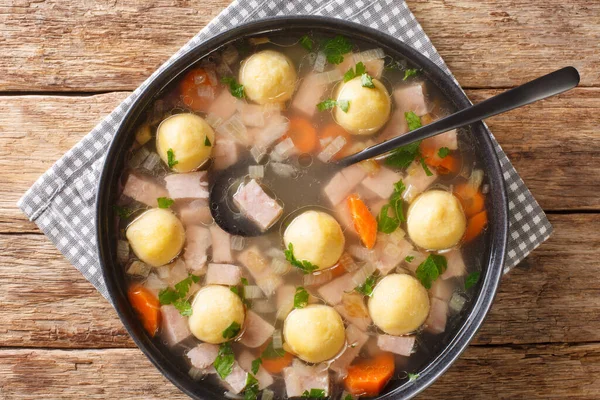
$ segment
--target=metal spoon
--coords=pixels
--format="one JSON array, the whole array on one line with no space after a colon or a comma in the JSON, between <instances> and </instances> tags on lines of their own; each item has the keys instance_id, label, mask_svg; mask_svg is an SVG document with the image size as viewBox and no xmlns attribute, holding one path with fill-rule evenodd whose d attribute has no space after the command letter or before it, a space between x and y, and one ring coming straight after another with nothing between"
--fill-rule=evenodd
<instances>
[{"instance_id":1,"label":"metal spoon","mask_svg":"<svg viewBox=\"0 0 600 400\"><path fill-rule=\"evenodd\" d=\"M576 87L580 80L579 72L573 67L565 67L466 108L422 127L370 147L339 160L327 163L315 162L301 172L299 177L293 179L280 177L275 174L265 175L262 183L272 191L285 206L286 201L308 204L317 204L318 195L310 195L314 190L302 191L313 184L318 185L326 177L332 175L341 169L361 161L386 154L399 147L437 135L487 118L561 93ZM235 192L235 187L229 178L234 177L243 177L247 175L249 163L246 159L222 171L213 174L209 177L211 213L216 223L224 230L232 234L243 236L256 236L264 234L254 223L235 210L231 197ZM269 231L280 225L281 217L279 222L270 227ZM314 176L320 176L319 181Z\"/></svg>"}]
</instances>

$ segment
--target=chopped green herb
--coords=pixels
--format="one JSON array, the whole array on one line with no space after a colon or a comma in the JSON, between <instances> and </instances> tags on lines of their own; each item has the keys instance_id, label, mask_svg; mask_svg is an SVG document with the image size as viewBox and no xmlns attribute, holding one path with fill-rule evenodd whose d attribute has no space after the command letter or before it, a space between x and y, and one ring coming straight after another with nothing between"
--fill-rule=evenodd
<instances>
[{"instance_id":1,"label":"chopped green herb","mask_svg":"<svg viewBox=\"0 0 600 400\"><path fill-rule=\"evenodd\" d=\"M365 66L362 62L358 62L354 68L351 67L344 75L343 80L345 82L347 82L355 77L363 75L366 71L366 67Z\"/></svg>"},{"instance_id":2,"label":"chopped green herb","mask_svg":"<svg viewBox=\"0 0 600 400\"><path fill-rule=\"evenodd\" d=\"M361 85L364 87L371 88L375 88L372 78L369 74L365 73L361 75Z\"/></svg>"},{"instance_id":3,"label":"chopped green herb","mask_svg":"<svg viewBox=\"0 0 600 400\"><path fill-rule=\"evenodd\" d=\"M387 205L382 206L381 210L377 218L378 230L384 233L389 234L393 232L398 228L399 224L398 219L388 216L388 212L390 205L386 204Z\"/></svg>"},{"instance_id":4,"label":"chopped green herb","mask_svg":"<svg viewBox=\"0 0 600 400\"><path fill-rule=\"evenodd\" d=\"M260 366L262 363L262 358L258 358L252 361L251 370L253 374L257 374Z\"/></svg>"},{"instance_id":5,"label":"chopped green herb","mask_svg":"<svg viewBox=\"0 0 600 400\"><path fill-rule=\"evenodd\" d=\"M406 69L405 72L403 80L407 80L410 77L415 75L420 71L417 69Z\"/></svg>"},{"instance_id":6,"label":"chopped green herb","mask_svg":"<svg viewBox=\"0 0 600 400\"><path fill-rule=\"evenodd\" d=\"M205 138L204 145L211 148L212 144L210 140L206 134Z\"/></svg>"},{"instance_id":7,"label":"chopped green herb","mask_svg":"<svg viewBox=\"0 0 600 400\"><path fill-rule=\"evenodd\" d=\"M325 40L323 43L323 51L326 56L327 61L332 64L339 64L343 62L344 58L344 54L349 53L352 49L352 45L350 41L346 38L340 35L339 35L331 39Z\"/></svg>"},{"instance_id":8,"label":"chopped green herb","mask_svg":"<svg viewBox=\"0 0 600 400\"><path fill-rule=\"evenodd\" d=\"M409 382L416 381L419 376L419 374L407 373L408 379L409 377Z\"/></svg>"},{"instance_id":9,"label":"chopped green herb","mask_svg":"<svg viewBox=\"0 0 600 400\"><path fill-rule=\"evenodd\" d=\"M307 306L308 304L309 294L306 290L305 288L300 286L301 287L297 287L295 292L294 299L294 308L303 308Z\"/></svg>"},{"instance_id":10,"label":"chopped green herb","mask_svg":"<svg viewBox=\"0 0 600 400\"><path fill-rule=\"evenodd\" d=\"M323 111L331 109L337 105L337 103L335 100L331 99L327 99L317 104L317 107L319 111Z\"/></svg>"},{"instance_id":11,"label":"chopped green herb","mask_svg":"<svg viewBox=\"0 0 600 400\"><path fill-rule=\"evenodd\" d=\"M348 112L350 104L350 101L348 100L339 100L337 103L337 104L342 111L346 113Z\"/></svg>"},{"instance_id":12,"label":"chopped green herb","mask_svg":"<svg viewBox=\"0 0 600 400\"><path fill-rule=\"evenodd\" d=\"M402 169L406 168L414 161L416 157L419 153L419 149L420 141L419 141L398 148L392 151L391 153L385 160L386 165Z\"/></svg>"},{"instance_id":13,"label":"chopped green herb","mask_svg":"<svg viewBox=\"0 0 600 400\"><path fill-rule=\"evenodd\" d=\"M301 37L299 43L308 51L312 51L313 47L313 42L311 38L307 35L305 35Z\"/></svg>"},{"instance_id":14,"label":"chopped green herb","mask_svg":"<svg viewBox=\"0 0 600 400\"><path fill-rule=\"evenodd\" d=\"M177 301L180 297L178 292L172 289L168 288L167 288L160 291L158 297L160 304L165 305L171 304Z\"/></svg>"},{"instance_id":15,"label":"chopped green herb","mask_svg":"<svg viewBox=\"0 0 600 400\"><path fill-rule=\"evenodd\" d=\"M430 254L417 268L416 272L416 276L426 289L430 289L433 282L442 274L443 274L447 267L447 259L443 256L434 254Z\"/></svg>"},{"instance_id":16,"label":"chopped green herb","mask_svg":"<svg viewBox=\"0 0 600 400\"><path fill-rule=\"evenodd\" d=\"M415 258L414 256L406 256L405 259L406 262L408 263L412 262Z\"/></svg>"},{"instance_id":17,"label":"chopped green herb","mask_svg":"<svg viewBox=\"0 0 600 400\"><path fill-rule=\"evenodd\" d=\"M369 297L371 297L374 288L377 280L377 278L376 274L371 274L366 280L363 284L356 287L355 289L356 291L365 295Z\"/></svg>"},{"instance_id":18,"label":"chopped green herb","mask_svg":"<svg viewBox=\"0 0 600 400\"><path fill-rule=\"evenodd\" d=\"M241 281L242 285L247 286L249 283L247 279L243 277L242 276Z\"/></svg>"},{"instance_id":19,"label":"chopped green herb","mask_svg":"<svg viewBox=\"0 0 600 400\"><path fill-rule=\"evenodd\" d=\"M394 191L390 198L389 204L383 206L377 218L378 224L378 230L384 233L390 234L396 230L400 223L406 221L404 213L404 202L402 197L402 193L406 188L402 180L400 180L394 184ZM395 211L395 217L391 217L387 214L390 207Z\"/></svg>"},{"instance_id":20,"label":"chopped green herb","mask_svg":"<svg viewBox=\"0 0 600 400\"><path fill-rule=\"evenodd\" d=\"M308 274L318 269L319 267L305 260L297 260L293 253L293 244L289 242L288 249L284 251L286 259L291 265L301 270L304 274Z\"/></svg>"},{"instance_id":21,"label":"chopped green herb","mask_svg":"<svg viewBox=\"0 0 600 400\"><path fill-rule=\"evenodd\" d=\"M396 214L396 218L397 218L399 222L405 222L406 220L404 213L404 201L402 197L402 194L406 188L402 180L400 180L394 184L394 191L390 198L390 204L393 208Z\"/></svg>"},{"instance_id":22,"label":"chopped green herb","mask_svg":"<svg viewBox=\"0 0 600 400\"><path fill-rule=\"evenodd\" d=\"M259 384L257 379L251 374L247 374L246 383L244 391L244 400L256 400L258 396L259 390Z\"/></svg>"},{"instance_id":23,"label":"chopped green herb","mask_svg":"<svg viewBox=\"0 0 600 400\"><path fill-rule=\"evenodd\" d=\"M285 356L285 351L282 349L274 349L273 344L272 340L271 340L261 355L261 358L272 359L276 359Z\"/></svg>"},{"instance_id":24,"label":"chopped green herb","mask_svg":"<svg viewBox=\"0 0 600 400\"><path fill-rule=\"evenodd\" d=\"M343 400L354 400L351 394L347 394L344 398Z\"/></svg>"},{"instance_id":25,"label":"chopped green herb","mask_svg":"<svg viewBox=\"0 0 600 400\"><path fill-rule=\"evenodd\" d=\"M405 118L407 122L409 130L411 131L419 128L422 127L422 123L420 117L413 112L414 111L408 111L410 112L405 112Z\"/></svg>"},{"instance_id":26,"label":"chopped green herb","mask_svg":"<svg viewBox=\"0 0 600 400\"><path fill-rule=\"evenodd\" d=\"M192 310L191 305L187 298L186 298L190 287L193 283L197 283L200 279L199 277L189 273L188 277L176 284L175 285L175 290L168 288L164 289L159 292L159 302L163 305L173 304L182 316L192 316Z\"/></svg>"},{"instance_id":27,"label":"chopped green herb","mask_svg":"<svg viewBox=\"0 0 600 400\"><path fill-rule=\"evenodd\" d=\"M190 273L187 278L184 279L176 284L175 283L175 288L181 297L185 297L187 294L192 284L195 283L199 282L200 278L199 276L194 275Z\"/></svg>"},{"instance_id":28,"label":"chopped green herb","mask_svg":"<svg viewBox=\"0 0 600 400\"><path fill-rule=\"evenodd\" d=\"M124 207L116 206L116 204L113 208L119 217L119 218L123 219L127 219L128 218L132 215L134 211L128 208Z\"/></svg>"},{"instance_id":29,"label":"chopped green herb","mask_svg":"<svg viewBox=\"0 0 600 400\"><path fill-rule=\"evenodd\" d=\"M311 391L305 390L303 393L301 397L304 398L326 398L325 394L325 390L321 389L315 389L313 388L309 390Z\"/></svg>"},{"instance_id":30,"label":"chopped green herb","mask_svg":"<svg viewBox=\"0 0 600 400\"><path fill-rule=\"evenodd\" d=\"M239 289L237 286L231 286L230 289L230 291L241 297Z\"/></svg>"},{"instance_id":31,"label":"chopped green herb","mask_svg":"<svg viewBox=\"0 0 600 400\"><path fill-rule=\"evenodd\" d=\"M480 277L480 272L478 271L470 273L466 278L465 283L465 289L469 289L475 285L478 281Z\"/></svg>"},{"instance_id":32,"label":"chopped green herb","mask_svg":"<svg viewBox=\"0 0 600 400\"><path fill-rule=\"evenodd\" d=\"M229 342L225 342L220 345L217 357L213 363L213 365L216 371L221 378L221 379L225 379L232 371L235 360L233 351Z\"/></svg>"},{"instance_id":33,"label":"chopped green herb","mask_svg":"<svg viewBox=\"0 0 600 400\"><path fill-rule=\"evenodd\" d=\"M169 168L172 168L179 163L175 158L174 152L173 152L172 148L169 148L167 151L168 165Z\"/></svg>"},{"instance_id":34,"label":"chopped green herb","mask_svg":"<svg viewBox=\"0 0 600 400\"><path fill-rule=\"evenodd\" d=\"M438 156L441 158L445 158L450 152L450 150L446 147L441 147L438 151Z\"/></svg>"},{"instance_id":35,"label":"chopped green herb","mask_svg":"<svg viewBox=\"0 0 600 400\"><path fill-rule=\"evenodd\" d=\"M425 160L422 156L420 159L420 163L426 174L426 176L432 176L433 174L425 162Z\"/></svg>"},{"instance_id":36,"label":"chopped green herb","mask_svg":"<svg viewBox=\"0 0 600 400\"><path fill-rule=\"evenodd\" d=\"M173 303L174 307L179 311L182 316L188 316L188 317L192 315L192 309L191 305L189 301L184 299L179 299Z\"/></svg>"},{"instance_id":37,"label":"chopped green herb","mask_svg":"<svg viewBox=\"0 0 600 400\"><path fill-rule=\"evenodd\" d=\"M243 98L245 97L244 86L237 83L236 79L233 77L222 77L221 80L222 83L229 85L230 91L233 96L239 98Z\"/></svg>"},{"instance_id":38,"label":"chopped green herb","mask_svg":"<svg viewBox=\"0 0 600 400\"><path fill-rule=\"evenodd\" d=\"M234 321L222 332L222 337L226 339L230 339L235 337L240 332L241 326L238 322Z\"/></svg>"},{"instance_id":39,"label":"chopped green herb","mask_svg":"<svg viewBox=\"0 0 600 400\"><path fill-rule=\"evenodd\" d=\"M169 208L173 203L174 205L174 200L170 198L166 197L161 197L157 198L158 207L164 209Z\"/></svg>"}]
</instances>

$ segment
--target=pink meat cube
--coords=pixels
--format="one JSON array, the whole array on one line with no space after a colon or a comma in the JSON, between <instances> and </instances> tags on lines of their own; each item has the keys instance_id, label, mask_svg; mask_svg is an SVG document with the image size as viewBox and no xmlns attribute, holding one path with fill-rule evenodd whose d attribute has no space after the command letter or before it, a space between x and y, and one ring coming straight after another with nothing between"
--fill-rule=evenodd
<instances>
[{"instance_id":1,"label":"pink meat cube","mask_svg":"<svg viewBox=\"0 0 600 400\"><path fill-rule=\"evenodd\" d=\"M165 177L166 186L169 193L169 197L176 200L179 199L208 199L208 188L206 180L205 182L206 175L206 171L200 171L196 172L175 174L171 174Z\"/></svg>"},{"instance_id":2,"label":"pink meat cube","mask_svg":"<svg viewBox=\"0 0 600 400\"><path fill-rule=\"evenodd\" d=\"M389 204L389 200L387 199L381 199L378 195L376 199L376 200L368 202L368 205L370 210L373 215L377 217L380 213L384 205ZM388 208L388 216L391 216L391 210L392 209Z\"/></svg>"},{"instance_id":3,"label":"pink meat cube","mask_svg":"<svg viewBox=\"0 0 600 400\"><path fill-rule=\"evenodd\" d=\"M423 143L428 145L430 147L437 149L444 147L446 147L450 150L454 150L458 149L458 145L457 130L456 129L428 138L423 140Z\"/></svg>"},{"instance_id":4,"label":"pink meat cube","mask_svg":"<svg viewBox=\"0 0 600 400\"><path fill-rule=\"evenodd\" d=\"M447 268L445 272L440 276L445 280L454 277L460 277L466 275L466 268L463 257L459 249L453 249L447 253L443 254L446 258L447 262Z\"/></svg>"},{"instance_id":5,"label":"pink meat cube","mask_svg":"<svg viewBox=\"0 0 600 400\"><path fill-rule=\"evenodd\" d=\"M402 175L398 173L387 168L381 167L379 172L372 176L368 176L361 182L365 187L377 194L382 198L387 199L390 197L394 190L394 184L402 179Z\"/></svg>"},{"instance_id":6,"label":"pink meat cube","mask_svg":"<svg viewBox=\"0 0 600 400\"><path fill-rule=\"evenodd\" d=\"M406 253L405 259L407 257L408 257L412 260L409 262L405 262L405 266L410 270L413 272L415 272L419 265L427 258L427 254L421 252L417 250L411 250Z\"/></svg>"},{"instance_id":7,"label":"pink meat cube","mask_svg":"<svg viewBox=\"0 0 600 400\"><path fill-rule=\"evenodd\" d=\"M291 366L284 369L283 372L286 388L287 397L300 397L305 391L309 391L312 389L321 389L325 391L325 396L328 396L329 392L329 377L328 368L323 365L308 366L295 357Z\"/></svg>"},{"instance_id":8,"label":"pink meat cube","mask_svg":"<svg viewBox=\"0 0 600 400\"><path fill-rule=\"evenodd\" d=\"M273 199L266 194L256 180L252 179L251 181L239 189L233 196L234 201L244 215L256 223L262 231L267 229L279 218L283 211L282 207Z\"/></svg>"},{"instance_id":9,"label":"pink meat cube","mask_svg":"<svg viewBox=\"0 0 600 400\"><path fill-rule=\"evenodd\" d=\"M352 165L335 174L327 185L325 186L324 191L326 195L334 206L335 206L342 202L367 174L364 168L363 168L358 165Z\"/></svg>"},{"instance_id":10,"label":"pink meat cube","mask_svg":"<svg viewBox=\"0 0 600 400\"><path fill-rule=\"evenodd\" d=\"M247 249L238 255L238 259L250 272L258 285L265 294L267 296L271 296L275 291L283 282L282 278L273 272L266 260L256 246Z\"/></svg>"},{"instance_id":11,"label":"pink meat cube","mask_svg":"<svg viewBox=\"0 0 600 400\"><path fill-rule=\"evenodd\" d=\"M212 154L214 162L214 167L218 170L225 169L232 165L236 163L238 159L238 148L237 143L233 140L229 139L219 138L214 145Z\"/></svg>"},{"instance_id":12,"label":"pink meat cube","mask_svg":"<svg viewBox=\"0 0 600 400\"><path fill-rule=\"evenodd\" d=\"M163 305L161 308L161 336L168 346L173 347L187 338L191 335L188 325L187 318L181 315L177 309L172 305Z\"/></svg>"},{"instance_id":13,"label":"pink meat cube","mask_svg":"<svg viewBox=\"0 0 600 400\"><path fill-rule=\"evenodd\" d=\"M347 202L340 202L335 208L335 213L336 219L341 225L345 232L346 233L356 234L353 223L349 208Z\"/></svg>"},{"instance_id":14,"label":"pink meat cube","mask_svg":"<svg viewBox=\"0 0 600 400\"><path fill-rule=\"evenodd\" d=\"M376 59L364 62L364 64L366 68L366 72L372 77L377 79L381 78L384 68L384 59Z\"/></svg>"},{"instance_id":15,"label":"pink meat cube","mask_svg":"<svg viewBox=\"0 0 600 400\"><path fill-rule=\"evenodd\" d=\"M151 177L136 173L130 173L123 189L123 194L137 201L152 207L157 207L157 199L160 197L168 197L169 195L168 191Z\"/></svg>"},{"instance_id":16,"label":"pink meat cube","mask_svg":"<svg viewBox=\"0 0 600 400\"><path fill-rule=\"evenodd\" d=\"M188 277L188 271L185 262L179 258L170 264L161 268L170 268L169 275L167 281L169 285L173 286Z\"/></svg>"},{"instance_id":17,"label":"pink meat cube","mask_svg":"<svg viewBox=\"0 0 600 400\"><path fill-rule=\"evenodd\" d=\"M436 334L444 332L446 326L448 310L448 303L444 301L437 298L433 298L431 302L430 312L428 317L425 323L426 329L428 331Z\"/></svg>"},{"instance_id":18,"label":"pink meat cube","mask_svg":"<svg viewBox=\"0 0 600 400\"><path fill-rule=\"evenodd\" d=\"M350 68L354 68L356 63L355 59L354 58L354 53L350 52L343 55L343 60L341 63L337 64L337 69L343 74L345 74Z\"/></svg>"},{"instance_id":19,"label":"pink meat cube","mask_svg":"<svg viewBox=\"0 0 600 400\"><path fill-rule=\"evenodd\" d=\"M177 209L180 215L180 219L185 226L194 225L209 225L213 223L213 219L211 213L207 200L203 199L198 199L192 201L177 205Z\"/></svg>"},{"instance_id":20,"label":"pink meat cube","mask_svg":"<svg viewBox=\"0 0 600 400\"><path fill-rule=\"evenodd\" d=\"M293 308L293 304L295 292L296 289L294 285L284 285L277 288L276 300L276 304L278 312L277 317L279 319L285 319L289 313Z\"/></svg>"},{"instance_id":21,"label":"pink meat cube","mask_svg":"<svg viewBox=\"0 0 600 400\"><path fill-rule=\"evenodd\" d=\"M431 295L432 296L441 300L448 302L453 294L453 285L447 281L440 279L436 279L432 284L430 291Z\"/></svg>"},{"instance_id":22,"label":"pink meat cube","mask_svg":"<svg viewBox=\"0 0 600 400\"><path fill-rule=\"evenodd\" d=\"M187 356L190 360L191 364L196 368L204 370L210 368L214 362L218 354L219 346L215 344L201 343L187 353Z\"/></svg>"},{"instance_id":23,"label":"pink meat cube","mask_svg":"<svg viewBox=\"0 0 600 400\"><path fill-rule=\"evenodd\" d=\"M214 224L209 227L211 235L212 249L212 261L219 263L224 262L232 262L233 258L231 252L231 248L230 241L231 235L220 228L218 225Z\"/></svg>"},{"instance_id":24,"label":"pink meat cube","mask_svg":"<svg viewBox=\"0 0 600 400\"><path fill-rule=\"evenodd\" d=\"M223 264L209 263L206 275L206 284L216 284L223 285L234 286L239 284L242 276L241 268L235 265L229 264Z\"/></svg>"},{"instance_id":25,"label":"pink meat cube","mask_svg":"<svg viewBox=\"0 0 600 400\"><path fill-rule=\"evenodd\" d=\"M271 385L274 381L273 377L260 365L258 371L254 376L258 381L259 385L259 389L261 390ZM248 372L252 372L252 362L257 358L253 354L246 350L244 350L238 358L239 365Z\"/></svg>"},{"instance_id":26,"label":"pink meat cube","mask_svg":"<svg viewBox=\"0 0 600 400\"><path fill-rule=\"evenodd\" d=\"M207 260L207 251L211 244L211 236L209 231L207 228L199 226L189 226L186 230L186 243L184 251L184 259L187 266L193 270L198 272L203 271Z\"/></svg>"},{"instance_id":27,"label":"pink meat cube","mask_svg":"<svg viewBox=\"0 0 600 400\"><path fill-rule=\"evenodd\" d=\"M224 89L220 93L210 106L208 110L208 114L212 114L225 120L231 117L235 113L237 109L238 99L232 95L229 90Z\"/></svg>"},{"instance_id":28,"label":"pink meat cube","mask_svg":"<svg viewBox=\"0 0 600 400\"><path fill-rule=\"evenodd\" d=\"M254 144L264 148L268 147L283 136L288 131L289 125L289 120L278 113L268 117L264 127L257 130L255 134L253 134L254 140Z\"/></svg>"},{"instance_id":29,"label":"pink meat cube","mask_svg":"<svg viewBox=\"0 0 600 400\"><path fill-rule=\"evenodd\" d=\"M426 172L419 161L414 161L407 169L407 174L403 181L407 188L403 195L410 191L412 198L425 191L430 185L434 183L438 176L434 169L430 168L431 176L427 176ZM405 199L410 202L412 199Z\"/></svg>"},{"instance_id":30,"label":"pink meat cube","mask_svg":"<svg viewBox=\"0 0 600 400\"><path fill-rule=\"evenodd\" d=\"M325 93L327 86L318 82L314 74L310 74L303 79L291 103L291 108L296 110L304 114L309 117L313 116L317 109L317 105L321 100Z\"/></svg>"},{"instance_id":31,"label":"pink meat cube","mask_svg":"<svg viewBox=\"0 0 600 400\"><path fill-rule=\"evenodd\" d=\"M344 378L347 374L347 368L354 360L358 355L369 337L364 331L351 324L346 329L346 337L348 345L342 354L337 358L334 361L331 365L332 370L338 373L339 378Z\"/></svg>"},{"instance_id":32,"label":"pink meat cube","mask_svg":"<svg viewBox=\"0 0 600 400\"><path fill-rule=\"evenodd\" d=\"M379 258L376 264L377 268L383 275L387 275L390 271L403 261L409 252L413 250L413 246L406 240L402 240L396 243L389 241L379 240L379 234L378 237L378 241L376 245L376 249L379 253Z\"/></svg>"},{"instance_id":33,"label":"pink meat cube","mask_svg":"<svg viewBox=\"0 0 600 400\"><path fill-rule=\"evenodd\" d=\"M414 347L415 341L415 336L398 336L382 335L378 335L377 340L377 345L381 350L391 352L400 355L408 357L410 356Z\"/></svg>"},{"instance_id":34,"label":"pink meat cube","mask_svg":"<svg viewBox=\"0 0 600 400\"><path fill-rule=\"evenodd\" d=\"M372 322L370 316L355 316L351 315L348 311L341 303L333 307L344 319L350 323L363 331L366 331Z\"/></svg>"},{"instance_id":35,"label":"pink meat cube","mask_svg":"<svg viewBox=\"0 0 600 400\"><path fill-rule=\"evenodd\" d=\"M341 276L318 288L318 292L325 301L331 305L335 305L340 303L342 299L342 295L346 292L353 290L356 285L352 278L352 274L345 274Z\"/></svg>"},{"instance_id":36,"label":"pink meat cube","mask_svg":"<svg viewBox=\"0 0 600 400\"><path fill-rule=\"evenodd\" d=\"M240 340L241 344L251 348L255 348L260 346L266 342L273 334L274 330L273 326L267 322L257 314L250 310L248 310L246 315L245 326L245 330Z\"/></svg>"},{"instance_id":37,"label":"pink meat cube","mask_svg":"<svg viewBox=\"0 0 600 400\"><path fill-rule=\"evenodd\" d=\"M233 366L232 371L224 380L227 388L233 393L240 393L244 389L246 385L247 373L238 363L239 362L234 362Z\"/></svg>"},{"instance_id":38,"label":"pink meat cube","mask_svg":"<svg viewBox=\"0 0 600 400\"><path fill-rule=\"evenodd\" d=\"M265 109L263 106L259 105L240 102L238 107L243 123L248 127L263 127L265 124Z\"/></svg>"},{"instance_id":39,"label":"pink meat cube","mask_svg":"<svg viewBox=\"0 0 600 400\"><path fill-rule=\"evenodd\" d=\"M352 188L356 187L367 175L367 171L364 168L357 164L355 164L345 168L341 170L341 173Z\"/></svg>"},{"instance_id":40,"label":"pink meat cube","mask_svg":"<svg viewBox=\"0 0 600 400\"><path fill-rule=\"evenodd\" d=\"M394 90L393 95L395 102L399 109L405 112L411 111L420 116L426 115L429 111L426 101L423 89L423 84L419 83L400 87Z\"/></svg>"},{"instance_id":41,"label":"pink meat cube","mask_svg":"<svg viewBox=\"0 0 600 400\"><path fill-rule=\"evenodd\" d=\"M384 129L380 136L381 141L389 140L389 139L405 134L408 130L408 126L403 110L396 110L392 115L389 121L384 128Z\"/></svg>"}]
</instances>

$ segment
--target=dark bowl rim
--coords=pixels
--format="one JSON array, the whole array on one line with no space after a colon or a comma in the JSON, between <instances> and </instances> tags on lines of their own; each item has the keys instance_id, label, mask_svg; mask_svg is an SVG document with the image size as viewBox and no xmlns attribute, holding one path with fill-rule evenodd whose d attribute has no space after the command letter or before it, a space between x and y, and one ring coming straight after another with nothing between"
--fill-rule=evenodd
<instances>
[{"instance_id":1,"label":"dark bowl rim","mask_svg":"<svg viewBox=\"0 0 600 400\"><path fill-rule=\"evenodd\" d=\"M158 73L136 90L138 96L128 107L107 152L99 182L96 200L96 235L99 252L99 261L110 298L124 326L136 344L164 376L187 395L196 399L210 398L214 393L206 388L182 379L181 371L176 370L160 355L136 322L132 324L130 308L113 275L114 255L110 251L109 217L111 206L108 194L115 178L115 170L111 167L116 161L128 131L129 125L135 123L140 113L160 90L195 62L221 45L243 37L263 32L283 31L301 28L327 31L365 39L392 49L420 67L458 108L464 108L472 104L453 78L426 57L408 45L393 37L380 31L351 22L330 17L301 15L272 17L246 23L218 34L194 46L178 59ZM484 134L477 138L487 157L488 167L487 174L490 186L495 188L491 201L489 261L475 301L468 316L452 340L445 347L441 354L424 369L417 380L382 395L376 399L408 399L423 391L448 369L466 348L482 324L492 304L502 275L508 236L508 200L500 163L489 132L483 122L471 126Z\"/></svg>"}]
</instances>

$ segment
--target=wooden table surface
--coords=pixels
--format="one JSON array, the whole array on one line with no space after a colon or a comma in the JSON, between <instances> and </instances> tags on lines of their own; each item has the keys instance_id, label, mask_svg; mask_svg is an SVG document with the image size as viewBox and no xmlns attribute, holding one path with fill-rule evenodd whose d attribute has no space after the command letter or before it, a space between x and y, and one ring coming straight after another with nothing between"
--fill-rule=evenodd
<instances>
[{"instance_id":1,"label":"wooden table surface","mask_svg":"<svg viewBox=\"0 0 600 400\"><path fill-rule=\"evenodd\" d=\"M164 61L226 6L228 0L82 0L69 2L56 0L0 0L0 399L56 398L182 399L186 397L160 375L129 338L112 308L16 207L17 199L50 165L79 140ZM408 4L472 100L478 101L567 64L577 66L582 76L580 87L563 95L489 120L489 126L554 224L555 235L504 278L491 313L471 346L445 375L419 397L440 399L539 398L600 399L600 204L600 134L600 2L587 0L412 0Z\"/></svg>"}]
</instances>

